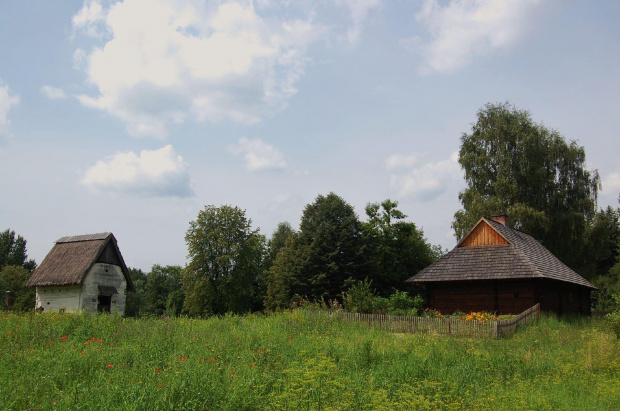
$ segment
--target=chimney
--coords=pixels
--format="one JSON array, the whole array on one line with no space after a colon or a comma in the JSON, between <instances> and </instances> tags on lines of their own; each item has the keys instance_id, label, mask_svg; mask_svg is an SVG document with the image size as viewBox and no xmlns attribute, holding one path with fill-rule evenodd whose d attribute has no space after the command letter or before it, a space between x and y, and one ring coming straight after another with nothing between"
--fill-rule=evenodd
<instances>
[{"instance_id":1,"label":"chimney","mask_svg":"<svg viewBox=\"0 0 620 411\"><path fill-rule=\"evenodd\" d=\"M508 227L508 216L509 215L501 213L503 214L496 214L492 216L492 220L501 224Z\"/></svg>"}]
</instances>

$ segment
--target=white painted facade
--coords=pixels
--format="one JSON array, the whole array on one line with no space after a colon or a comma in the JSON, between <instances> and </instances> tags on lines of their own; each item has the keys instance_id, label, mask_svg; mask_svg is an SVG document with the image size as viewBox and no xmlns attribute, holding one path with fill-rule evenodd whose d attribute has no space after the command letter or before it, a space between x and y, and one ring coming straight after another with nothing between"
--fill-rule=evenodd
<instances>
[{"instance_id":1,"label":"white painted facade","mask_svg":"<svg viewBox=\"0 0 620 411\"><path fill-rule=\"evenodd\" d=\"M85 277L82 285L36 287L36 307L43 307L44 311L60 311L73 312L81 310L88 312L97 312L98 299L103 294L111 297L110 312L124 315L127 283L120 266L102 263L95 263ZM100 286L115 288L116 294L101 290Z\"/></svg>"}]
</instances>

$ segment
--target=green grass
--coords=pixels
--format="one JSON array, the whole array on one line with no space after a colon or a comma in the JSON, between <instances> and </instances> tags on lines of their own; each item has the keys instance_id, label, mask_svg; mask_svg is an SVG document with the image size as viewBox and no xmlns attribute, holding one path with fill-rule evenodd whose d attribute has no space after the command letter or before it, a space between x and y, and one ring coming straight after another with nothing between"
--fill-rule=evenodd
<instances>
[{"instance_id":1,"label":"green grass","mask_svg":"<svg viewBox=\"0 0 620 411\"><path fill-rule=\"evenodd\" d=\"M345 323L327 318L314 318L302 310L270 315L231 316L206 320L178 319L124 319L113 316L59 314L27 315L0 314L0 404L7 409L163 409L460 409L549 409L620 409L620 345L617 338L592 319L559 320L548 316L504 339L449 337L445 336L398 334L372 329L358 323Z\"/></svg>"}]
</instances>

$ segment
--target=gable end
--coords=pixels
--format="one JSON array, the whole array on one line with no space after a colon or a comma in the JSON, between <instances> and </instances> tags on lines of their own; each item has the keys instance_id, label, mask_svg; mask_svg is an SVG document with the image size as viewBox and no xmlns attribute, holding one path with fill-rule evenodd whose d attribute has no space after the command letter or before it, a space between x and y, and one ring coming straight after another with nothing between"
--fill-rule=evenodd
<instances>
[{"instance_id":1,"label":"gable end","mask_svg":"<svg viewBox=\"0 0 620 411\"><path fill-rule=\"evenodd\" d=\"M473 247L482 246L505 245L510 245L509 241L483 219L481 219L478 223L459 243L456 247Z\"/></svg>"}]
</instances>

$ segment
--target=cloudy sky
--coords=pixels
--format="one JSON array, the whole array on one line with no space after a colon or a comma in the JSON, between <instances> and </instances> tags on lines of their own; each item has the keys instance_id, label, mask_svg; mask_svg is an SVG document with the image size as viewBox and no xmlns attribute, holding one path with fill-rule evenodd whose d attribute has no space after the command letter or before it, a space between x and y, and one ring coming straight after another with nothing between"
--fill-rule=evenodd
<instances>
[{"instance_id":1,"label":"cloudy sky","mask_svg":"<svg viewBox=\"0 0 620 411\"><path fill-rule=\"evenodd\" d=\"M590 2L571 0L373 0L225 1L175 0L73 1L22 0L0 2L0 230L11 228L27 239L29 253L39 264L58 237L112 230L128 265L148 270L152 264L185 264L184 234L189 223L206 204L230 204L244 208L253 225L269 236L280 220L298 226L303 208L319 194L336 193L352 204L363 219L365 204L391 198L423 230L430 242L452 249L455 240L450 226L464 182L456 157L462 132L469 132L477 111L488 102L509 102L532 113L533 118L586 147L588 167L598 169L604 182L598 206L616 206L620 185L620 2L614 0Z\"/></svg>"}]
</instances>

